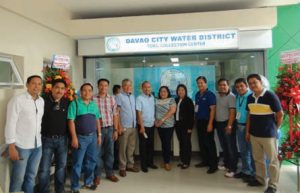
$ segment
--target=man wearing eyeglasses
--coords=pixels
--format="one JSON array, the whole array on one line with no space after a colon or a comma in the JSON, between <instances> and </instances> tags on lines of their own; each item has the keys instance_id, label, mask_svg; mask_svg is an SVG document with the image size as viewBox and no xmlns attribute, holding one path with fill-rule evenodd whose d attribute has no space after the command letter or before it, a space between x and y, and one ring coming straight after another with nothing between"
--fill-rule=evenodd
<instances>
[{"instance_id":1,"label":"man wearing eyeglasses","mask_svg":"<svg viewBox=\"0 0 300 193\"><path fill-rule=\"evenodd\" d=\"M50 170L53 154L55 159L55 193L63 193L64 189L65 169L67 157L67 117L68 101L63 97L65 93L66 89L66 82L62 79L55 79L52 84L52 90L49 95L44 97L45 103L44 111L44 115L42 121L42 157L40 165L39 178L39 192L50 193L49 187L50 177Z\"/></svg>"}]
</instances>

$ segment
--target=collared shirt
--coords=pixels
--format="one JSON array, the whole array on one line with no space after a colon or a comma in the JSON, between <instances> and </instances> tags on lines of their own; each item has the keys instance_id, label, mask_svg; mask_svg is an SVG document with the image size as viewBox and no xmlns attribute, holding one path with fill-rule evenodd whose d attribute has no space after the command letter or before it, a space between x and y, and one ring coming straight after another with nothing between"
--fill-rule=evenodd
<instances>
[{"instance_id":1,"label":"collared shirt","mask_svg":"<svg viewBox=\"0 0 300 193\"><path fill-rule=\"evenodd\" d=\"M276 113L282 110L282 108L278 96L273 93L272 92L265 89L260 95L261 96L256 97L254 93L253 94L248 96L247 101L247 105L246 110L249 112L250 116L250 134L255 136L258 137L276 137L277 135L277 127L276 123L275 114Z\"/></svg>"},{"instance_id":2,"label":"collared shirt","mask_svg":"<svg viewBox=\"0 0 300 193\"><path fill-rule=\"evenodd\" d=\"M215 120L219 122L223 122L228 120L229 118L230 113L230 109L235 109L235 96L232 92L228 92L230 93L224 95L220 95L220 93L217 93L216 96L217 101L216 104L216 115Z\"/></svg>"},{"instance_id":3,"label":"collared shirt","mask_svg":"<svg viewBox=\"0 0 300 193\"><path fill-rule=\"evenodd\" d=\"M69 103L65 98L61 98L59 102L55 102L51 95L49 95L44 97L45 104L44 109L44 113L42 121L42 135L45 136L61 135L62 136L67 134L67 115Z\"/></svg>"},{"instance_id":4,"label":"collared shirt","mask_svg":"<svg viewBox=\"0 0 300 193\"><path fill-rule=\"evenodd\" d=\"M135 128L136 124L136 112L135 103L135 99L134 95L130 94L128 94L122 91L120 94L116 95L116 99L117 105L120 109L120 115L121 123L124 128Z\"/></svg>"},{"instance_id":5,"label":"collared shirt","mask_svg":"<svg viewBox=\"0 0 300 193\"><path fill-rule=\"evenodd\" d=\"M198 91L195 97L195 109L196 119L202 119L209 120L210 114L210 107L216 105L216 95L212 92L210 90L206 90L204 93L200 93L200 91Z\"/></svg>"},{"instance_id":6,"label":"collared shirt","mask_svg":"<svg viewBox=\"0 0 300 193\"><path fill-rule=\"evenodd\" d=\"M15 143L15 145L21 148L26 149L30 149L35 148L41 146L41 124L44 111L44 100L39 96L35 101L32 97L28 92L23 93L23 94L13 97L9 102L7 106L7 114L5 130L5 139L7 144Z\"/></svg>"},{"instance_id":7,"label":"collared shirt","mask_svg":"<svg viewBox=\"0 0 300 193\"><path fill-rule=\"evenodd\" d=\"M87 104L79 97L77 100L77 105L76 107L76 103L75 99L69 106L68 111L68 119L73 120L77 119L76 118L76 116L90 114L95 115L96 119L102 118L101 117L101 113L100 115L99 110L95 102L92 100L89 101L89 104Z\"/></svg>"},{"instance_id":8,"label":"collared shirt","mask_svg":"<svg viewBox=\"0 0 300 193\"><path fill-rule=\"evenodd\" d=\"M246 111L247 100L248 96L252 93L250 90L246 90L248 91L242 96L238 94L236 97L236 119L238 123L245 124L247 120L247 109Z\"/></svg>"},{"instance_id":9,"label":"collared shirt","mask_svg":"<svg viewBox=\"0 0 300 193\"><path fill-rule=\"evenodd\" d=\"M155 104L153 95L148 96L143 93L144 94L139 95L136 100L136 110L141 112L142 113L142 117L143 121L145 127L153 127L155 119Z\"/></svg>"},{"instance_id":10,"label":"collared shirt","mask_svg":"<svg viewBox=\"0 0 300 193\"><path fill-rule=\"evenodd\" d=\"M113 116L118 114L117 111L117 105L114 97L107 94L105 97L101 97L98 95L94 97L94 100L97 105L102 117L101 120L101 127L106 127L113 126Z\"/></svg>"}]
</instances>

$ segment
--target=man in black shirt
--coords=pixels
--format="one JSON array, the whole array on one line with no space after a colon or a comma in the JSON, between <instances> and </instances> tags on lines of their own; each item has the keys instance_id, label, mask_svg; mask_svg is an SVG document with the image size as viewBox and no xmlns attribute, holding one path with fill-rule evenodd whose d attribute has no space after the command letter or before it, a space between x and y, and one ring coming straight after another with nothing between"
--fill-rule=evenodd
<instances>
[{"instance_id":1,"label":"man in black shirt","mask_svg":"<svg viewBox=\"0 0 300 193\"><path fill-rule=\"evenodd\" d=\"M55 79L52 84L52 90L50 94L44 97L45 103L44 111L44 115L42 121L42 157L40 165L39 180L39 192L44 193L50 193L49 187L50 177L50 170L53 154L55 159L55 193L63 193L64 191L65 168L66 164L67 156L67 111L69 103L63 96L64 96L66 89L66 82L62 79Z\"/></svg>"}]
</instances>

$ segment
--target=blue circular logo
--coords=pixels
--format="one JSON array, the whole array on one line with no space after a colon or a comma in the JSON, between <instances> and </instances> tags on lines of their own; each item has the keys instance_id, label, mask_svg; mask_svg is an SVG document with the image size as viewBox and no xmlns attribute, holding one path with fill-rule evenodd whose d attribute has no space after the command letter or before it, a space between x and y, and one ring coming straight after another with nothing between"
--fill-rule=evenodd
<instances>
[{"instance_id":1,"label":"blue circular logo","mask_svg":"<svg viewBox=\"0 0 300 193\"><path fill-rule=\"evenodd\" d=\"M119 39L120 38L118 38L112 37L114 38L109 38L106 43L106 47L108 51L114 52L119 50L120 48L121 43Z\"/></svg>"}]
</instances>

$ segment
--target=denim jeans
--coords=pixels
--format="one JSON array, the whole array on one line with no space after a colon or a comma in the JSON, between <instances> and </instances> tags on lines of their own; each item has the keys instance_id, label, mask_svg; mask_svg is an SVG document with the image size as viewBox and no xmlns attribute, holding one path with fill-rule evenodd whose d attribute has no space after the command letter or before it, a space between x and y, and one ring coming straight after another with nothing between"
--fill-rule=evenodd
<instances>
[{"instance_id":1,"label":"denim jeans","mask_svg":"<svg viewBox=\"0 0 300 193\"><path fill-rule=\"evenodd\" d=\"M34 191L35 181L35 177L36 177L39 165L42 154L42 147L35 148L31 149L23 149L19 147L16 147L20 157L23 160L13 161L12 168L10 184L9 192L18 192L23 191L27 193L33 193Z\"/></svg>"},{"instance_id":2,"label":"denim jeans","mask_svg":"<svg viewBox=\"0 0 300 193\"><path fill-rule=\"evenodd\" d=\"M44 193L50 193L50 169L53 155L54 155L55 161L55 192L58 193L64 193L65 169L67 157L67 137L51 138L43 137L42 140L42 157L40 165L39 178L39 192Z\"/></svg>"},{"instance_id":3,"label":"denim jeans","mask_svg":"<svg viewBox=\"0 0 300 193\"><path fill-rule=\"evenodd\" d=\"M216 122L216 126L220 143L221 146L223 150L224 159L224 163L225 167L229 169L231 172L235 172L237 168L238 157L237 153L236 138L236 129L234 125L233 124L232 131L230 134L227 134L225 130L227 123L227 121L223 121L225 122Z\"/></svg>"},{"instance_id":4,"label":"denim jeans","mask_svg":"<svg viewBox=\"0 0 300 193\"><path fill-rule=\"evenodd\" d=\"M78 142L80 146L78 149L74 149L72 152L72 163L73 161L71 180L71 189L74 191L79 190L81 186L79 182L81 174L82 169L83 167L84 177L84 183L85 185L89 185L93 184L95 165L96 167L97 155L97 138L96 131L94 134L85 136L83 135L77 135L78 141ZM83 162L84 160L84 165L82 168Z\"/></svg>"},{"instance_id":5,"label":"denim jeans","mask_svg":"<svg viewBox=\"0 0 300 193\"><path fill-rule=\"evenodd\" d=\"M254 161L252 155L251 144L247 142L245 138L246 134L246 126L238 124L237 127L236 134L238 141L238 145L239 147L242 164L242 167L241 172L245 174L255 176L255 168Z\"/></svg>"},{"instance_id":6,"label":"denim jeans","mask_svg":"<svg viewBox=\"0 0 300 193\"><path fill-rule=\"evenodd\" d=\"M114 130L113 127L105 127L104 129L103 127L101 131L102 135L102 145L97 147L98 154L97 159L97 163L95 171L95 176L97 176L101 177L101 172L103 167L105 168L106 176L112 176L114 173L113 174L114 155L114 149L113 130Z\"/></svg>"}]
</instances>

